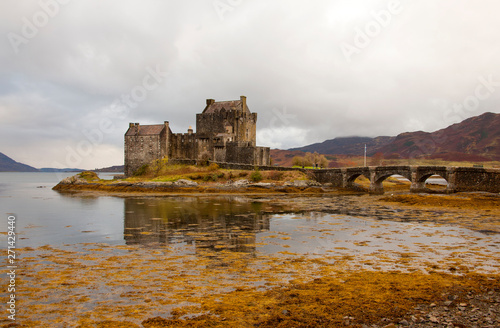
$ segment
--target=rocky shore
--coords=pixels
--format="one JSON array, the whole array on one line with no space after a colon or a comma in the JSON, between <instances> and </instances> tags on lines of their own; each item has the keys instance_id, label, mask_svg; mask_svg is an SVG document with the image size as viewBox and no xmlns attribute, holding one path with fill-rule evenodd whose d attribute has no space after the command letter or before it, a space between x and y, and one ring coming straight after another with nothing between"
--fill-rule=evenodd
<instances>
[{"instance_id":1,"label":"rocky shore","mask_svg":"<svg viewBox=\"0 0 500 328\"><path fill-rule=\"evenodd\" d=\"M137 181L115 180L110 181L95 179L86 179L76 175L64 179L53 188L53 190L60 191L104 191L108 192L141 193L233 193L322 193L335 191L327 184L323 184L310 180L297 180L290 182L275 183L265 182L252 182L246 179L234 180L230 180L223 183L199 183L195 181L184 179L180 179L172 182L168 181L164 182L156 181Z\"/></svg>"}]
</instances>

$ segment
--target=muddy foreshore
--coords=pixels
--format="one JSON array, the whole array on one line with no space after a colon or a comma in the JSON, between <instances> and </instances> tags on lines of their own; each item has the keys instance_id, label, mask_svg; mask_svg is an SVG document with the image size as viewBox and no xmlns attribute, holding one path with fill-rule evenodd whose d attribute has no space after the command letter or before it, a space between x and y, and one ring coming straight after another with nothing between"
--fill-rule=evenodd
<instances>
[{"instance_id":1,"label":"muddy foreshore","mask_svg":"<svg viewBox=\"0 0 500 328\"><path fill-rule=\"evenodd\" d=\"M42 326L92 328L117 327L354 327L500 327L500 252L486 253L474 246L470 249L455 249L454 256L437 263L428 263L416 254L402 253L393 259L381 254L379 260L388 263L396 262L399 270L377 270L378 264L357 256L340 256L310 257L287 255L256 258L233 252L209 252L203 256L178 255L162 250L131 246L89 245L85 252L47 247L22 250L25 265L20 276L20 287L28 293L22 296L43 299L52 295L57 302L51 303L50 298L40 303L26 304L27 310L46 316L46 320L27 317L15 324L0 321L3 327L38 327ZM156 197L240 194L254 202L266 203L280 209L278 213L299 213L318 212L372 219L406 222L425 225L450 226L465 228L481 233L496 249L500 247L500 195L484 193L459 193L450 195L412 194L396 187L382 195L375 196L364 193L344 192L305 181L280 185L247 182L199 185L184 181L173 183L115 181L111 182L93 182L71 177L56 186L54 190L85 195L127 197ZM495 262L492 273L477 272L468 262L468 255ZM85 310L90 302L86 290L94 290L106 295L92 311ZM264 276L270 284L265 288L252 287L252 278L260 281ZM279 275L291 276L287 283L281 283L275 279ZM234 275L236 280L224 281L228 274ZM168 308L167 314L153 309ZM432 252L432 245L421 245ZM75 311L83 314L73 318ZM191 272L194 267L201 272Z\"/></svg>"}]
</instances>

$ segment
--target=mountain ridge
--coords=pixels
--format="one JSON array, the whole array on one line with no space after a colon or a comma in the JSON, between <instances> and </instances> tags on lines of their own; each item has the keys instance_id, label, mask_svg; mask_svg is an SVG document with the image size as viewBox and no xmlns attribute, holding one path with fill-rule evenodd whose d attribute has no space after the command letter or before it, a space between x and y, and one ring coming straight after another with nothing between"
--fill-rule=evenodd
<instances>
[{"instance_id":1,"label":"mountain ridge","mask_svg":"<svg viewBox=\"0 0 500 328\"><path fill-rule=\"evenodd\" d=\"M0 172L38 172L38 169L35 168L26 164L20 163L16 161L4 154L0 152Z\"/></svg>"},{"instance_id":2,"label":"mountain ridge","mask_svg":"<svg viewBox=\"0 0 500 328\"><path fill-rule=\"evenodd\" d=\"M289 151L316 152L329 155L339 155L362 156L364 152L364 146L367 145L367 156L373 156L380 153L385 158L426 158L448 160L482 161L491 160L500 160L500 114L488 112L483 114L466 119L459 123L453 124L445 128L432 132L419 131L402 133L394 137L382 136L373 138L369 137L341 137L301 147L288 149Z\"/></svg>"}]
</instances>

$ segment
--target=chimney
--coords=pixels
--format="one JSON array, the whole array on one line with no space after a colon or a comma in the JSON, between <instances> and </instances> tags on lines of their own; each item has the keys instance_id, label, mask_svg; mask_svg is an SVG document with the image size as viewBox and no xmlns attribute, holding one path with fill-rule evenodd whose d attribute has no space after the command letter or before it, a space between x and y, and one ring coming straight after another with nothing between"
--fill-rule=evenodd
<instances>
[{"instance_id":1,"label":"chimney","mask_svg":"<svg viewBox=\"0 0 500 328\"><path fill-rule=\"evenodd\" d=\"M129 123L129 128L130 128L134 127L134 123Z\"/></svg>"},{"instance_id":2,"label":"chimney","mask_svg":"<svg viewBox=\"0 0 500 328\"><path fill-rule=\"evenodd\" d=\"M192 135L193 134L193 130L191 126L189 126L188 133L188 135Z\"/></svg>"},{"instance_id":3,"label":"chimney","mask_svg":"<svg viewBox=\"0 0 500 328\"><path fill-rule=\"evenodd\" d=\"M207 106L209 106L215 103L215 100L213 99L207 99L206 102Z\"/></svg>"},{"instance_id":4,"label":"chimney","mask_svg":"<svg viewBox=\"0 0 500 328\"><path fill-rule=\"evenodd\" d=\"M242 108L243 110L247 107L246 102L246 96L240 96L240 99L242 103Z\"/></svg>"}]
</instances>

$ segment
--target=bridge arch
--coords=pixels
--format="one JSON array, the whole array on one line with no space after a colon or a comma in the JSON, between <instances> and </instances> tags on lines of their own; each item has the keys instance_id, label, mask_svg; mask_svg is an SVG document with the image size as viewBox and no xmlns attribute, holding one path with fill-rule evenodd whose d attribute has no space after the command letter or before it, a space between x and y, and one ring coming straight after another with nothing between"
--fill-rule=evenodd
<instances>
[{"instance_id":1,"label":"bridge arch","mask_svg":"<svg viewBox=\"0 0 500 328\"><path fill-rule=\"evenodd\" d=\"M402 166L398 166L394 167L375 167L370 169L371 181L370 188L371 193L384 194L383 182L388 178L394 175L398 175L402 176L411 182L412 180L412 176L410 167Z\"/></svg>"},{"instance_id":2,"label":"bridge arch","mask_svg":"<svg viewBox=\"0 0 500 328\"><path fill-rule=\"evenodd\" d=\"M354 188L355 186L354 182L358 177L363 176L370 180L370 176L368 168L365 168L361 167L363 168L351 168L343 169L342 171L343 187L346 188Z\"/></svg>"},{"instance_id":3,"label":"bridge arch","mask_svg":"<svg viewBox=\"0 0 500 328\"><path fill-rule=\"evenodd\" d=\"M433 176L438 176L445 180L446 182L446 183L445 187L447 188L449 184L448 177L446 174L426 174L421 177L419 181L420 182L425 186L427 185L428 181L429 178Z\"/></svg>"},{"instance_id":4,"label":"bridge arch","mask_svg":"<svg viewBox=\"0 0 500 328\"><path fill-rule=\"evenodd\" d=\"M446 167L439 167L426 166L422 167L415 167L412 171L412 177L413 175L411 191L414 192L427 192L430 190L426 187L426 183L429 178L434 175L440 176L442 178L446 181L446 192L452 192L451 181L449 180L453 179L451 171Z\"/></svg>"}]
</instances>

